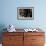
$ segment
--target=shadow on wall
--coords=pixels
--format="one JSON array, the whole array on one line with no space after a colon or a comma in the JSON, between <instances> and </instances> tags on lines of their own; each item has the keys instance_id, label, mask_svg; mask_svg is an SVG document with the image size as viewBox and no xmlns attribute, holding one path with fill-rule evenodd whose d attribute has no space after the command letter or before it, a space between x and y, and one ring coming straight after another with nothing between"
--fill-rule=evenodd
<instances>
[{"instance_id":1,"label":"shadow on wall","mask_svg":"<svg viewBox=\"0 0 46 46\"><path fill-rule=\"evenodd\" d=\"M1 34L7 30L4 30L4 28L6 28L4 24L0 24L0 43L2 43L2 38L3 34Z\"/></svg>"}]
</instances>

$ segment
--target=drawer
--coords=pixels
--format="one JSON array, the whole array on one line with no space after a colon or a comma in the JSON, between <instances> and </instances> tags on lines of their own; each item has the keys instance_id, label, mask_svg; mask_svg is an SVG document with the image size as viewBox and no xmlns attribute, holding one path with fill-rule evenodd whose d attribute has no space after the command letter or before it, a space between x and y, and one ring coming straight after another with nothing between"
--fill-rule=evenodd
<instances>
[{"instance_id":1,"label":"drawer","mask_svg":"<svg viewBox=\"0 0 46 46\"><path fill-rule=\"evenodd\" d=\"M5 44L12 43L19 42L23 41L23 36L4 36L3 39L3 43L7 43Z\"/></svg>"},{"instance_id":2,"label":"drawer","mask_svg":"<svg viewBox=\"0 0 46 46\"><path fill-rule=\"evenodd\" d=\"M24 40L32 40L32 36L24 36Z\"/></svg>"},{"instance_id":3,"label":"drawer","mask_svg":"<svg viewBox=\"0 0 46 46\"><path fill-rule=\"evenodd\" d=\"M4 32L3 35L6 36L23 36L23 32Z\"/></svg>"},{"instance_id":4,"label":"drawer","mask_svg":"<svg viewBox=\"0 0 46 46\"><path fill-rule=\"evenodd\" d=\"M43 44L44 42L44 36L24 36L24 42L27 44Z\"/></svg>"},{"instance_id":5,"label":"drawer","mask_svg":"<svg viewBox=\"0 0 46 46\"><path fill-rule=\"evenodd\" d=\"M24 37L24 46L31 46L32 42L31 38L32 39L33 38L29 36L25 36L27 37Z\"/></svg>"},{"instance_id":6,"label":"drawer","mask_svg":"<svg viewBox=\"0 0 46 46\"><path fill-rule=\"evenodd\" d=\"M32 43L35 44L43 44L44 42L44 36L32 36Z\"/></svg>"},{"instance_id":7,"label":"drawer","mask_svg":"<svg viewBox=\"0 0 46 46\"><path fill-rule=\"evenodd\" d=\"M9 44L11 43L7 44L2 44L2 46L23 46L23 44L17 44L19 43L15 44Z\"/></svg>"},{"instance_id":8,"label":"drawer","mask_svg":"<svg viewBox=\"0 0 46 46\"><path fill-rule=\"evenodd\" d=\"M32 36L30 35L35 36L44 36L45 35L44 32L24 32L24 36Z\"/></svg>"},{"instance_id":9,"label":"drawer","mask_svg":"<svg viewBox=\"0 0 46 46\"><path fill-rule=\"evenodd\" d=\"M44 46L44 44L30 44L33 46Z\"/></svg>"},{"instance_id":10,"label":"drawer","mask_svg":"<svg viewBox=\"0 0 46 46\"><path fill-rule=\"evenodd\" d=\"M2 46L16 46L13 44L2 44Z\"/></svg>"}]
</instances>

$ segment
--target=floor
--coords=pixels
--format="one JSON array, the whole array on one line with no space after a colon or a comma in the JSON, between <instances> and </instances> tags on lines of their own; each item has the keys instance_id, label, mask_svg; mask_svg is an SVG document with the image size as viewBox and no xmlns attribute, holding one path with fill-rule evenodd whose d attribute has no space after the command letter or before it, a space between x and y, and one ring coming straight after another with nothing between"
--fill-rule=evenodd
<instances>
[{"instance_id":1,"label":"floor","mask_svg":"<svg viewBox=\"0 0 46 46\"><path fill-rule=\"evenodd\" d=\"M0 44L0 46L2 46L2 44Z\"/></svg>"}]
</instances>

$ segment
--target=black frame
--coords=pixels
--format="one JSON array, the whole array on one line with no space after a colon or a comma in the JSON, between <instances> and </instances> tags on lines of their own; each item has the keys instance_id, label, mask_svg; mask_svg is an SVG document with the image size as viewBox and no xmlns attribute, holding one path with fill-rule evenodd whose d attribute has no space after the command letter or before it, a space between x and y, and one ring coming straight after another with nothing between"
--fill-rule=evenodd
<instances>
[{"instance_id":1,"label":"black frame","mask_svg":"<svg viewBox=\"0 0 46 46\"><path fill-rule=\"evenodd\" d=\"M20 20L33 20L34 18L34 7L18 7L17 10L17 19Z\"/></svg>"}]
</instances>

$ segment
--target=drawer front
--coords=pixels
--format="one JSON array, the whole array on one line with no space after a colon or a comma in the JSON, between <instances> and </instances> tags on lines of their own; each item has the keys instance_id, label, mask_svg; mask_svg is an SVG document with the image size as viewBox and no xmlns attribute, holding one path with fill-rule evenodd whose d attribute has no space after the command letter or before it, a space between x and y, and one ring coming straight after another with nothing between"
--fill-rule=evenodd
<instances>
[{"instance_id":1,"label":"drawer front","mask_svg":"<svg viewBox=\"0 0 46 46\"><path fill-rule=\"evenodd\" d=\"M3 35L6 36L23 36L24 33L22 32L4 32Z\"/></svg>"},{"instance_id":2,"label":"drawer front","mask_svg":"<svg viewBox=\"0 0 46 46\"><path fill-rule=\"evenodd\" d=\"M1 46L23 46L23 44L4 44Z\"/></svg>"},{"instance_id":3,"label":"drawer front","mask_svg":"<svg viewBox=\"0 0 46 46\"><path fill-rule=\"evenodd\" d=\"M3 39L3 43L7 43L5 44L17 42L19 41L19 42L23 41L23 36L4 36Z\"/></svg>"},{"instance_id":4,"label":"drawer front","mask_svg":"<svg viewBox=\"0 0 46 46\"><path fill-rule=\"evenodd\" d=\"M43 32L24 32L24 36L30 36L28 35L32 36L30 35L35 36L44 36L46 34Z\"/></svg>"},{"instance_id":5,"label":"drawer front","mask_svg":"<svg viewBox=\"0 0 46 46\"><path fill-rule=\"evenodd\" d=\"M32 44L32 46L44 46L44 44Z\"/></svg>"},{"instance_id":6,"label":"drawer front","mask_svg":"<svg viewBox=\"0 0 46 46\"><path fill-rule=\"evenodd\" d=\"M44 36L32 36L32 44L44 44Z\"/></svg>"},{"instance_id":7,"label":"drawer front","mask_svg":"<svg viewBox=\"0 0 46 46\"><path fill-rule=\"evenodd\" d=\"M32 39L31 41L32 37L28 36L24 36L24 46L31 46L32 42Z\"/></svg>"}]
</instances>

